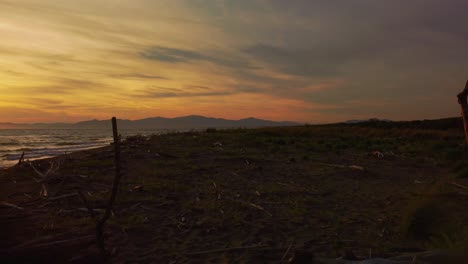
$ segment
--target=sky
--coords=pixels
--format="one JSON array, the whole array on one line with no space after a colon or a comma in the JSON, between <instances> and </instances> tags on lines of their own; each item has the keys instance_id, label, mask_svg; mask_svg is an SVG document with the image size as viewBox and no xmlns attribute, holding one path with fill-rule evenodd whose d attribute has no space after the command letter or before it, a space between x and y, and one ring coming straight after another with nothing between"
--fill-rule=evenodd
<instances>
[{"instance_id":1,"label":"sky","mask_svg":"<svg viewBox=\"0 0 468 264\"><path fill-rule=\"evenodd\" d=\"M287 0L84 0L76 1L54 0L0 0L0 122L28 123L37 122L73 122L92 119L107 119L113 116L126 119L136 119L159 116L174 117L192 114L231 119L254 117L280 121L284 120L312 123L326 123L353 119L384 118L396 120L433 119L460 115L455 95L462 90L468 77L468 1L464 0Z\"/></svg>"}]
</instances>

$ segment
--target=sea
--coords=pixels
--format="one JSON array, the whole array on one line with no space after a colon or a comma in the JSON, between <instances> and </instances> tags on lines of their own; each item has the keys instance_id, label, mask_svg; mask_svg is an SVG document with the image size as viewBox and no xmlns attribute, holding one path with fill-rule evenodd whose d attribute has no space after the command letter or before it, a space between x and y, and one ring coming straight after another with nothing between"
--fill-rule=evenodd
<instances>
[{"instance_id":1,"label":"sea","mask_svg":"<svg viewBox=\"0 0 468 264\"><path fill-rule=\"evenodd\" d=\"M0 168L4 169L17 163L24 151L24 160L32 160L56 156L68 153L105 146L110 144L113 140L112 131L108 129L0 129ZM140 135L144 136L167 133L172 131L157 129L119 129L119 133L124 138L128 136Z\"/></svg>"}]
</instances>

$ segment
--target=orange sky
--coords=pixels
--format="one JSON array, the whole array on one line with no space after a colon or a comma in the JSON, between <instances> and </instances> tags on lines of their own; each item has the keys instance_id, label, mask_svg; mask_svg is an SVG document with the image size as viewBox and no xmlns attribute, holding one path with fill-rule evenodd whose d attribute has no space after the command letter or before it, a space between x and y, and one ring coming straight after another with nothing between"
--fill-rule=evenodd
<instances>
[{"instance_id":1,"label":"orange sky","mask_svg":"<svg viewBox=\"0 0 468 264\"><path fill-rule=\"evenodd\" d=\"M459 115L454 95L462 89L468 75L467 29L451 22L466 24L468 18L455 10L462 10L463 1L455 1L458 5L444 5L435 1L424 2L427 9L420 11L417 1L410 6L386 3L379 6L370 1L359 1L360 5L330 4L326 1L229 1L173 0L73 1L51 0L36 1L20 0L0 0L0 122L28 123L33 122L72 122L90 119L106 119L112 116L128 119L136 119L156 116L173 117L193 114L232 119L249 117L317 123L376 117L402 120L445 117ZM386 15L392 9L393 15Z\"/></svg>"}]
</instances>

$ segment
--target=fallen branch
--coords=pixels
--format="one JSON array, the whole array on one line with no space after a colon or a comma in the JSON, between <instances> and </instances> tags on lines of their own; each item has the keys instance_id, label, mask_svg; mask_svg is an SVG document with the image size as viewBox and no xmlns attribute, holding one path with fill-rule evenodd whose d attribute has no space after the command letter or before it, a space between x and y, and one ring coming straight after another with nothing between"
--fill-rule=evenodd
<instances>
[{"instance_id":1,"label":"fallen branch","mask_svg":"<svg viewBox=\"0 0 468 264\"><path fill-rule=\"evenodd\" d=\"M250 246L239 247L225 248L217 249L202 251L187 253L186 255L190 256L195 255L207 254L214 253L224 252L233 251L250 249L259 248L263 248L266 246L262 245L254 245Z\"/></svg>"},{"instance_id":2,"label":"fallen branch","mask_svg":"<svg viewBox=\"0 0 468 264\"><path fill-rule=\"evenodd\" d=\"M14 204L9 203L4 201L0 202L0 204L8 207L14 208L20 210L24 210L25 208L18 206Z\"/></svg>"}]
</instances>

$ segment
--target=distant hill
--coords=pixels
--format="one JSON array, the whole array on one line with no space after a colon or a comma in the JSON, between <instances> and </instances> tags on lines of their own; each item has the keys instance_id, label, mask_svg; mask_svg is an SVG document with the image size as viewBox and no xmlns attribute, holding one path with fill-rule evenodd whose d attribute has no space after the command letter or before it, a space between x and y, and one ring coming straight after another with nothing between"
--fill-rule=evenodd
<instances>
[{"instance_id":1,"label":"distant hill","mask_svg":"<svg viewBox=\"0 0 468 264\"><path fill-rule=\"evenodd\" d=\"M279 122L254 118L253 117L237 120L231 120L220 118L207 117L195 115L172 118L157 117L134 120L118 119L118 127L124 129L153 129L157 128L162 129L191 129L214 128L237 128L241 127L246 128L284 126L302 125L301 123L285 121L286 122ZM36 129L108 129L112 126L110 120L89 120L76 123L44 123L26 124L0 123L0 128Z\"/></svg>"},{"instance_id":2,"label":"distant hill","mask_svg":"<svg viewBox=\"0 0 468 264\"><path fill-rule=\"evenodd\" d=\"M363 126L367 127L384 128L407 128L430 129L440 130L453 129L463 129L463 122L461 118L457 117L453 117L449 118L446 118L430 120L424 119L426 120L402 121L393 121L386 119L378 119L374 118L367 120L350 120L338 124L340 125Z\"/></svg>"}]
</instances>

